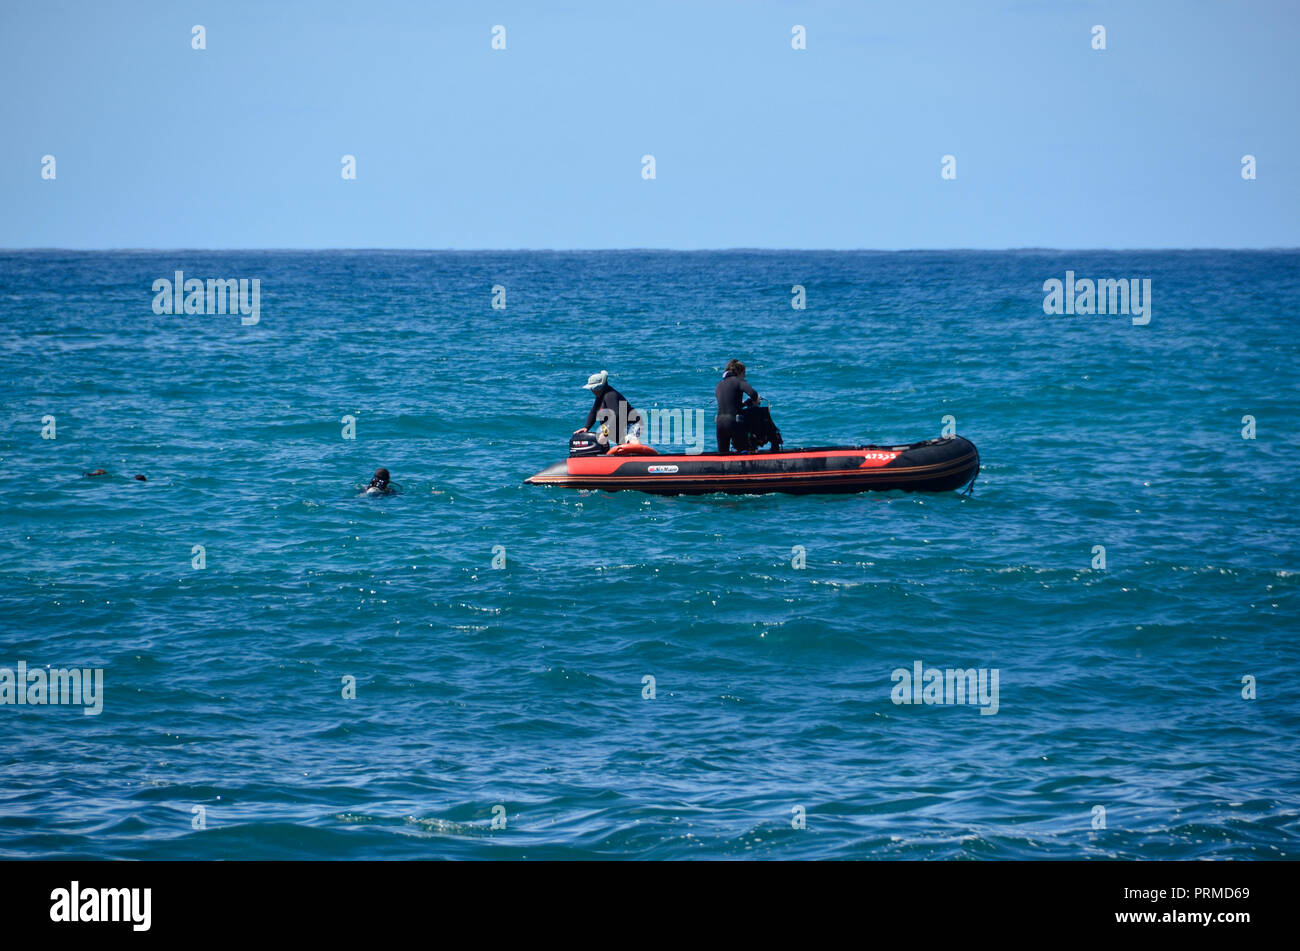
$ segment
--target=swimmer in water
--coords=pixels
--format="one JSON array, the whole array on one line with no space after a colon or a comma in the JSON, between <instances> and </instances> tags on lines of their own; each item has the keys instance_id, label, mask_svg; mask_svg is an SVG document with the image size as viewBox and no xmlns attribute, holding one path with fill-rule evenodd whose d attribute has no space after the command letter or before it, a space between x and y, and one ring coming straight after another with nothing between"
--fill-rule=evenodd
<instances>
[{"instance_id":1,"label":"swimmer in water","mask_svg":"<svg viewBox=\"0 0 1300 951\"><path fill-rule=\"evenodd\" d=\"M389 472L386 468L378 468L365 491L366 495L386 495L393 494L394 490L391 484L391 480Z\"/></svg>"},{"instance_id":2,"label":"swimmer in water","mask_svg":"<svg viewBox=\"0 0 1300 951\"><path fill-rule=\"evenodd\" d=\"M94 477L107 475L106 470L102 469L97 469L90 472L83 473L83 477Z\"/></svg>"}]
</instances>

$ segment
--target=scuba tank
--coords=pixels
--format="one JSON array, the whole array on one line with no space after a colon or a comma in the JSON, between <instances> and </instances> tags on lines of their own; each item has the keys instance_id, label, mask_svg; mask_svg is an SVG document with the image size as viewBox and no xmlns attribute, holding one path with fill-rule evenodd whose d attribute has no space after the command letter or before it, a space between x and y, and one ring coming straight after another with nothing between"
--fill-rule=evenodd
<instances>
[{"instance_id":1,"label":"scuba tank","mask_svg":"<svg viewBox=\"0 0 1300 951\"><path fill-rule=\"evenodd\" d=\"M742 409L741 421L747 432L750 448L756 450L771 442L772 451L779 451L783 442L783 438L771 419L770 410L767 406L747 404Z\"/></svg>"}]
</instances>

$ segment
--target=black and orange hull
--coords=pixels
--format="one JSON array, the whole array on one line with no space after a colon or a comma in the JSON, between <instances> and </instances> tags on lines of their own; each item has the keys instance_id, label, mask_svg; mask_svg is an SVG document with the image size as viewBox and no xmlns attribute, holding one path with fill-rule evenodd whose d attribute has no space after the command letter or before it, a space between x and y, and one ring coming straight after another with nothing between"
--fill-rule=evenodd
<instances>
[{"instance_id":1,"label":"black and orange hull","mask_svg":"<svg viewBox=\"0 0 1300 951\"><path fill-rule=\"evenodd\" d=\"M524 481L528 484L584 489L629 490L671 495L716 493L745 494L780 492L797 494L858 492L868 490L892 490L938 492L957 490L973 482L981 466L975 445L963 437L954 436L901 446L834 447L734 454L666 455L604 455L572 457L552 465Z\"/></svg>"}]
</instances>

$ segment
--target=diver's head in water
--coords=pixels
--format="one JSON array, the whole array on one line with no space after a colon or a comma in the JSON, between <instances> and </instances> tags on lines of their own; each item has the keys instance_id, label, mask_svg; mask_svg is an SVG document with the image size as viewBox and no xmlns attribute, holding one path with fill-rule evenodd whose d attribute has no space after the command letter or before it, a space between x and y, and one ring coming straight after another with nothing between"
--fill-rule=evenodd
<instances>
[{"instance_id":1,"label":"diver's head in water","mask_svg":"<svg viewBox=\"0 0 1300 951\"><path fill-rule=\"evenodd\" d=\"M389 472L386 468L378 468L369 483L368 490L377 490L381 493L385 493L389 491L391 479Z\"/></svg>"},{"instance_id":2,"label":"diver's head in water","mask_svg":"<svg viewBox=\"0 0 1300 951\"><path fill-rule=\"evenodd\" d=\"M603 370L598 373L592 374L583 388L593 391L593 393L599 394L608 388L608 372Z\"/></svg>"}]
</instances>

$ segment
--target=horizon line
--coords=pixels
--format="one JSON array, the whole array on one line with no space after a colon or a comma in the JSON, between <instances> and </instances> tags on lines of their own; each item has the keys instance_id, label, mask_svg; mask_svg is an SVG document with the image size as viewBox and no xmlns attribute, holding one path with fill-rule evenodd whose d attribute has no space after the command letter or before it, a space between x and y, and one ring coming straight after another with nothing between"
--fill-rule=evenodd
<instances>
[{"instance_id":1,"label":"horizon line","mask_svg":"<svg viewBox=\"0 0 1300 951\"><path fill-rule=\"evenodd\" d=\"M593 248L543 248L525 247L507 248L473 247L466 248L446 247L439 248L394 246L246 247L132 247L126 246L112 247L17 246L0 248L0 253L29 252L70 252L93 253L134 252L169 253L188 252L388 252L435 253L646 253L790 252L807 253L880 253L959 252L994 253L1017 252L1156 252L1179 251L1300 251L1300 246L1198 246L1068 247L1034 246L1000 247L833 248L738 246L711 248L627 247Z\"/></svg>"}]
</instances>

